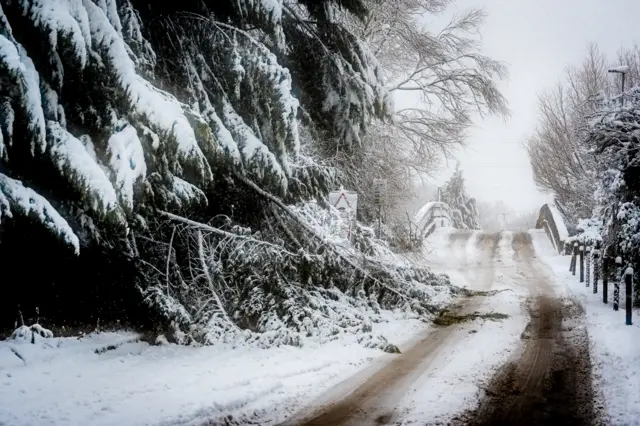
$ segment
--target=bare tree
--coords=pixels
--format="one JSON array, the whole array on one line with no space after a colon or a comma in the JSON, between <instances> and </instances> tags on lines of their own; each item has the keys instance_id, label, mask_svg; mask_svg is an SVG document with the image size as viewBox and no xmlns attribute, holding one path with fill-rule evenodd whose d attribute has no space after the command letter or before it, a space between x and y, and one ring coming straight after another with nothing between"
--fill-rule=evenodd
<instances>
[{"instance_id":1,"label":"bare tree","mask_svg":"<svg viewBox=\"0 0 640 426\"><path fill-rule=\"evenodd\" d=\"M477 36L485 18L483 10L473 9L453 18L443 29L436 33L431 32L423 23L425 16L442 13L453 0L377 0L369 18L359 30L359 34L371 45L386 74L386 89L392 93L408 93L421 101L418 107L395 110L395 124L411 149L423 155L435 155L434 146L445 154L450 154L452 148L464 143L464 133L471 123L472 114L508 114L505 100L497 88L495 80L506 78L508 74L504 64L481 54Z\"/></svg>"},{"instance_id":2,"label":"bare tree","mask_svg":"<svg viewBox=\"0 0 640 426\"><path fill-rule=\"evenodd\" d=\"M589 118L595 114L600 105L600 100L611 94L615 83L607 71L609 66L605 56L595 44L589 44L584 61L580 66L567 68L565 80L558 83L556 87L541 94L538 100L539 123L535 131L524 142L529 154L535 181L539 188L556 196L560 202L567 206L573 218L589 216L593 207L594 175L599 166L586 144Z\"/></svg>"},{"instance_id":3,"label":"bare tree","mask_svg":"<svg viewBox=\"0 0 640 426\"><path fill-rule=\"evenodd\" d=\"M618 51L616 59L617 64L629 66L629 70L625 76L626 80L625 84L630 88L631 87L640 86L640 46L634 43L634 46L629 48L623 48ZM619 90L620 85L617 81L616 92Z\"/></svg>"},{"instance_id":4,"label":"bare tree","mask_svg":"<svg viewBox=\"0 0 640 426\"><path fill-rule=\"evenodd\" d=\"M508 74L504 64L481 54L477 36L485 18L484 11L473 9L452 18L450 22L438 32L433 32L424 24L426 16L443 13L454 0L369 0L370 14L364 22L344 19L344 24L368 43L383 69L386 90L393 95L402 93L416 101L414 106L396 109L393 124L375 126L366 138L366 143L359 156L349 156L346 165L343 158L338 158L339 169L347 172L347 182L358 189L370 187L372 177L388 177L397 204L406 201L416 175L429 175L434 173L443 157L451 156L456 148L464 144L466 131L472 124L474 114L495 114L508 115L507 103L495 84L497 80L507 78Z\"/></svg>"}]
</instances>

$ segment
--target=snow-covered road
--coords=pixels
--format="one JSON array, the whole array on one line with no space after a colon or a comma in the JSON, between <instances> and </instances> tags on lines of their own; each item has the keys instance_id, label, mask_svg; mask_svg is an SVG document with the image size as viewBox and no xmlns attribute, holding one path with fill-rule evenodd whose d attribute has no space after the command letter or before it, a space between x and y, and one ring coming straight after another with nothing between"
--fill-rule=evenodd
<instances>
[{"instance_id":1,"label":"snow-covered road","mask_svg":"<svg viewBox=\"0 0 640 426\"><path fill-rule=\"evenodd\" d=\"M428 261L433 269L448 273L456 284L475 290L490 293L468 297L444 317L443 326L425 332L408 344L406 352L364 377L360 375L343 383L336 389L330 391L308 408L285 424L358 424L432 424L445 423L461 412L476 407L483 387L487 386L496 369L507 361L519 347L520 337L527 323L523 302L529 295L529 287L520 283L522 271L514 255L511 233L487 234L480 232L454 232L439 229L430 239L426 248Z\"/></svg>"}]
</instances>

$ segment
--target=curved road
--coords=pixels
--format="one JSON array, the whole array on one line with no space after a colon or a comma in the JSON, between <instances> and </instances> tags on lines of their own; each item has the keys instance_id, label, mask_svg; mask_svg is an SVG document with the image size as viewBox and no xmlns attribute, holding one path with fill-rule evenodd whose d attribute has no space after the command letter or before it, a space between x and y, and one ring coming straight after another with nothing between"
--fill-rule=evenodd
<instances>
[{"instance_id":1,"label":"curved road","mask_svg":"<svg viewBox=\"0 0 640 426\"><path fill-rule=\"evenodd\" d=\"M449 425L582 425L595 424L591 407L592 396L589 359L586 332L574 323L580 320L581 312L573 306L566 306L555 294L543 266L535 256L530 234L513 234L512 245L516 269L519 273L514 279L514 285L527 287L529 294L527 305L531 319L522 334L522 343L515 359L498 370L475 410L460 414ZM402 413L398 409L399 403L416 379L432 369L438 356L454 349L464 335L456 325L432 328L419 337L411 347L381 367L373 367L341 384L319 399L314 408L302 410L285 425L389 425L402 424ZM496 268L501 266L496 255L502 234L457 232L450 235L449 248L463 264L460 270L468 281L475 280L474 289L490 290L494 284ZM485 297L470 297L454 308L455 315L474 313ZM468 259L466 248L470 244L475 244L476 259ZM438 424L425 417L422 424Z\"/></svg>"}]
</instances>

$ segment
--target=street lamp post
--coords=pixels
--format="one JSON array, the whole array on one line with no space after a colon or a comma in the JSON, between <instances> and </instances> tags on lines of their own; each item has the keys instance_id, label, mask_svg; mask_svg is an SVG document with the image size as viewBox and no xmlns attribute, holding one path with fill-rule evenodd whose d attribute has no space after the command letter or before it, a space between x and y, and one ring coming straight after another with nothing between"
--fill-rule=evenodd
<instances>
[{"instance_id":1,"label":"street lamp post","mask_svg":"<svg viewBox=\"0 0 640 426\"><path fill-rule=\"evenodd\" d=\"M629 66L623 65L624 66L620 66L613 68L609 69L608 72L611 73L621 74L622 78L621 85L621 103L623 107L624 105L624 91L626 74L629 72Z\"/></svg>"}]
</instances>

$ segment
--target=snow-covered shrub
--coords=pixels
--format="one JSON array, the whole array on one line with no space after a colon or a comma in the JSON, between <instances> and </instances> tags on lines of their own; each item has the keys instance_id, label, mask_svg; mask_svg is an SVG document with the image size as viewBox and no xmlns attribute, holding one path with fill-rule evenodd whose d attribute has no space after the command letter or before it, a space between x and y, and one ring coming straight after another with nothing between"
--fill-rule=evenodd
<instances>
[{"instance_id":1,"label":"snow-covered shrub","mask_svg":"<svg viewBox=\"0 0 640 426\"><path fill-rule=\"evenodd\" d=\"M12 334L10 338L16 340L22 340L34 342L36 338L54 338L53 332L43 327L39 324L34 324L30 326L23 325L17 328Z\"/></svg>"},{"instance_id":2,"label":"snow-covered shrub","mask_svg":"<svg viewBox=\"0 0 640 426\"><path fill-rule=\"evenodd\" d=\"M165 335L161 334L156 337L155 342L154 340L155 345L168 345L169 343L169 342Z\"/></svg>"},{"instance_id":3,"label":"snow-covered shrub","mask_svg":"<svg viewBox=\"0 0 640 426\"><path fill-rule=\"evenodd\" d=\"M576 228L577 234L567 238L564 242L572 246L576 241L581 245L589 245L593 246L602 241L602 230L603 232L601 221L592 218L592 219L580 219Z\"/></svg>"},{"instance_id":4,"label":"snow-covered shrub","mask_svg":"<svg viewBox=\"0 0 640 426\"><path fill-rule=\"evenodd\" d=\"M381 335L374 335L370 334L365 334L358 337L358 342L365 347L369 348L373 348L380 349L388 353L400 353L399 349L396 345L389 343L385 337Z\"/></svg>"}]
</instances>

